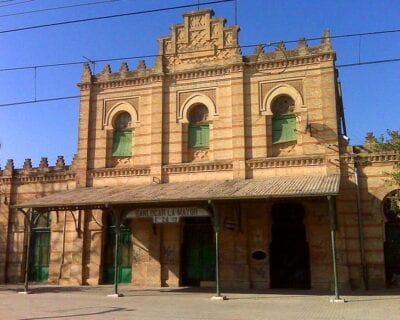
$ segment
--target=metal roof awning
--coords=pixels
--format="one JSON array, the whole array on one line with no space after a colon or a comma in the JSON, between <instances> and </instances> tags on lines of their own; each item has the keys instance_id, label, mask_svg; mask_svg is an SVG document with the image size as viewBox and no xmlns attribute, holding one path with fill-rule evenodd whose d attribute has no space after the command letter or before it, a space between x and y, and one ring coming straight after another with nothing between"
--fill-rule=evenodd
<instances>
[{"instance_id":1,"label":"metal roof awning","mask_svg":"<svg viewBox=\"0 0 400 320\"><path fill-rule=\"evenodd\" d=\"M306 176L272 177L261 179L233 180L201 181L194 181L174 183L139 185L126 185L99 187L89 187L60 192L14 205L13 208L29 208L55 210L102 208L112 205L149 205L159 203L166 203L195 201L252 199L299 197L310 197L334 195L339 194L340 175L321 175L319 176Z\"/></svg>"}]
</instances>

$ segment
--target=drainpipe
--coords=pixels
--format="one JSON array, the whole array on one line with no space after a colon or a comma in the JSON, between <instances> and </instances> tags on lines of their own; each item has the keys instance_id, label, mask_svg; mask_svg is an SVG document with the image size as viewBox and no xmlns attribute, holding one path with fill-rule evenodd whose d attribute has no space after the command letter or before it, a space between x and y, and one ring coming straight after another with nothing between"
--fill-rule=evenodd
<instances>
[{"instance_id":1,"label":"drainpipe","mask_svg":"<svg viewBox=\"0 0 400 320\"><path fill-rule=\"evenodd\" d=\"M62 243L62 247L61 260L59 272L58 281L58 285L60 284L60 280L62 276L62 270L65 258L65 244L66 226L66 216L67 214L65 210L64 215L64 221L63 230Z\"/></svg>"},{"instance_id":2,"label":"drainpipe","mask_svg":"<svg viewBox=\"0 0 400 320\"><path fill-rule=\"evenodd\" d=\"M358 225L359 236L360 250L360 256L362 269L362 273L365 290L369 290L368 277L368 271L366 259L365 249L365 245L364 224L363 217L361 209L361 197L360 193L359 174L359 164L355 158L354 167L354 173L356 188L357 207Z\"/></svg>"}]
</instances>

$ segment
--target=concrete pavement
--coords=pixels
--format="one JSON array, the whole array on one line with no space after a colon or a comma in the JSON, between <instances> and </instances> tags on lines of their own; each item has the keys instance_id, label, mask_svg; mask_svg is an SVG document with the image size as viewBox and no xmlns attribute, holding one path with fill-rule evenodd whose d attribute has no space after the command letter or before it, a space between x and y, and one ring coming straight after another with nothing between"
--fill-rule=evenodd
<instances>
[{"instance_id":1,"label":"concrete pavement","mask_svg":"<svg viewBox=\"0 0 400 320\"><path fill-rule=\"evenodd\" d=\"M246 293L225 293L229 299L225 301L214 301L210 299L214 292L191 290L186 288L174 289L170 288L150 289L139 289L128 286L120 286L120 291L124 293L124 297L120 298L106 297L113 292L113 286L104 286L92 287L85 286L77 287L62 287L46 285L31 286L32 293L27 295L18 294L17 290L22 290L23 285L0 285L0 319L8 320L15 319L24 320L47 319L138 319L142 320L159 319L201 319L236 320L243 319L258 320L301 319L314 320L335 319L356 320L361 319L366 320L375 319L396 320L400 319L400 291L388 291L361 293L352 293L342 296L349 302L345 303L329 303L332 296L326 292L300 291L281 291L270 290L262 293L258 292Z\"/></svg>"}]
</instances>

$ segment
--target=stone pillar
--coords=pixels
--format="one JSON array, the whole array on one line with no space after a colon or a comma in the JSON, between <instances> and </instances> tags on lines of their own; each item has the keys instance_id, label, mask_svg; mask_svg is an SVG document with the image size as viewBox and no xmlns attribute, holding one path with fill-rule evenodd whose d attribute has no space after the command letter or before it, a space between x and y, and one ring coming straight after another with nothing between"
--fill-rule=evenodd
<instances>
[{"instance_id":1,"label":"stone pillar","mask_svg":"<svg viewBox=\"0 0 400 320\"><path fill-rule=\"evenodd\" d=\"M12 159L7 161L6 167L1 171L0 169L0 283L4 283L8 281L8 264L10 260L9 252L13 255L12 260L20 260L22 263L22 252L20 257L15 256L14 252L18 251L16 243L9 251L10 240L11 241L9 232L10 232L9 228L11 216L10 204L14 203L12 197L14 170L14 164ZM13 238L19 238L23 243L23 237L17 235ZM21 213L22 219L23 223L23 215Z\"/></svg>"},{"instance_id":2,"label":"stone pillar","mask_svg":"<svg viewBox=\"0 0 400 320\"><path fill-rule=\"evenodd\" d=\"M166 224L161 226L162 235L161 252L161 283L163 287L178 287L180 283L180 276L181 272L180 267L180 260L181 254L180 250L181 244L180 240L181 232L181 224Z\"/></svg>"},{"instance_id":3,"label":"stone pillar","mask_svg":"<svg viewBox=\"0 0 400 320\"><path fill-rule=\"evenodd\" d=\"M257 204L255 203L248 203L244 205L247 217L247 231L248 253L248 258L250 267L249 278L251 288L260 289L266 289L270 287L270 262L269 249L271 241L271 224L272 219L269 213L269 206L262 203ZM266 255L264 259L258 260L251 255L255 252L264 252Z\"/></svg>"},{"instance_id":4,"label":"stone pillar","mask_svg":"<svg viewBox=\"0 0 400 320\"><path fill-rule=\"evenodd\" d=\"M162 146L163 116L163 80L162 76L156 77L156 75L153 79L154 83L152 84L151 97L151 171L150 176L152 180L149 182L155 182L159 183L162 182L162 154L163 150Z\"/></svg>"},{"instance_id":5,"label":"stone pillar","mask_svg":"<svg viewBox=\"0 0 400 320\"><path fill-rule=\"evenodd\" d=\"M146 286L161 287L161 274L160 251L160 225L153 225L152 220L148 219L133 219L132 222L133 246L133 264L132 268L133 275L132 280L132 284L136 286Z\"/></svg>"},{"instance_id":6,"label":"stone pillar","mask_svg":"<svg viewBox=\"0 0 400 320\"><path fill-rule=\"evenodd\" d=\"M92 285L98 285L102 279L102 256L103 246L104 228L102 224L103 218L103 210L91 210L91 212L86 213L89 215L84 234L84 249L83 282Z\"/></svg>"},{"instance_id":7,"label":"stone pillar","mask_svg":"<svg viewBox=\"0 0 400 320\"><path fill-rule=\"evenodd\" d=\"M83 187L87 187L87 171L89 152L89 148L90 132L91 128L90 124L91 102L91 95L92 91L91 80L91 72L89 66L85 65L82 81L80 85L81 93L80 104L79 123L78 146L78 152L75 165L76 171L76 182L77 188Z\"/></svg>"},{"instance_id":8,"label":"stone pillar","mask_svg":"<svg viewBox=\"0 0 400 320\"><path fill-rule=\"evenodd\" d=\"M229 205L219 206L221 215L220 220L220 263L221 285L222 289L227 288L247 289L250 287L249 278L249 270L247 244L247 237L246 214L239 203Z\"/></svg>"},{"instance_id":9,"label":"stone pillar","mask_svg":"<svg viewBox=\"0 0 400 320\"><path fill-rule=\"evenodd\" d=\"M245 106L244 97L244 93L243 68L242 67L236 72L232 73L231 84L231 94L232 116L232 135L233 157L233 179L245 179L246 175L245 158L245 127L244 110Z\"/></svg>"}]
</instances>

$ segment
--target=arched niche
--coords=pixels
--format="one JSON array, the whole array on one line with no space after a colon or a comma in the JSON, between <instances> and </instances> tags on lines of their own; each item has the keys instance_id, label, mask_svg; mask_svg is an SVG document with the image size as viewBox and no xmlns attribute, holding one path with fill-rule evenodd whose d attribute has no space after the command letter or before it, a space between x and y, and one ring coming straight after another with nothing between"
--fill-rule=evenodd
<instances>
[{"instance_id":1,"label":"arched niche","mask_svg":"<svg viewBox=\"0 0 400 320\"><path fill-rule=\"evenodd\" d=\"M205 95L201 94L194 94L187 98L181 106L178 111L178 122L183 123L189 123L188 114L189 109L193 106L199 104L204 105L208 110L208 120L211 121L218 115L217 112L216 106L212 99Z\"/></svg>"},{"instance_id":2,"label":"arched niche","mask_svg":"<svg viewBox=\"0 0 400 320\"><path fill-rule=\"evenodd\" d=\"M113 129L113 121L116 117L119 114L123 112L127 112L130 114L131 118L131 127L135 127L138 126L139 122L139 118L138 113L136 109L132 104L125 102L120 102L116 104L107 112L105 116L104 127L106 129Z\"/></svg>"},{"instance_id":3,"label":"arched niche","mask_svg":"<svg viewBox=\"0 0 400 320\"><path fill-rule=\"evenodd\" d=\"M260 111L262 115L268 115L272 116L273 114L271 108L273 101L280 96L284 95L288 96L292 98L294 102L294 108L293 112L296 113L301 111L301 109L304 105L303 99L300 93L293 87L289 85L283 84L279 84L270 90L267 95L263 99Z\"/></svg>"}]
</instances>

